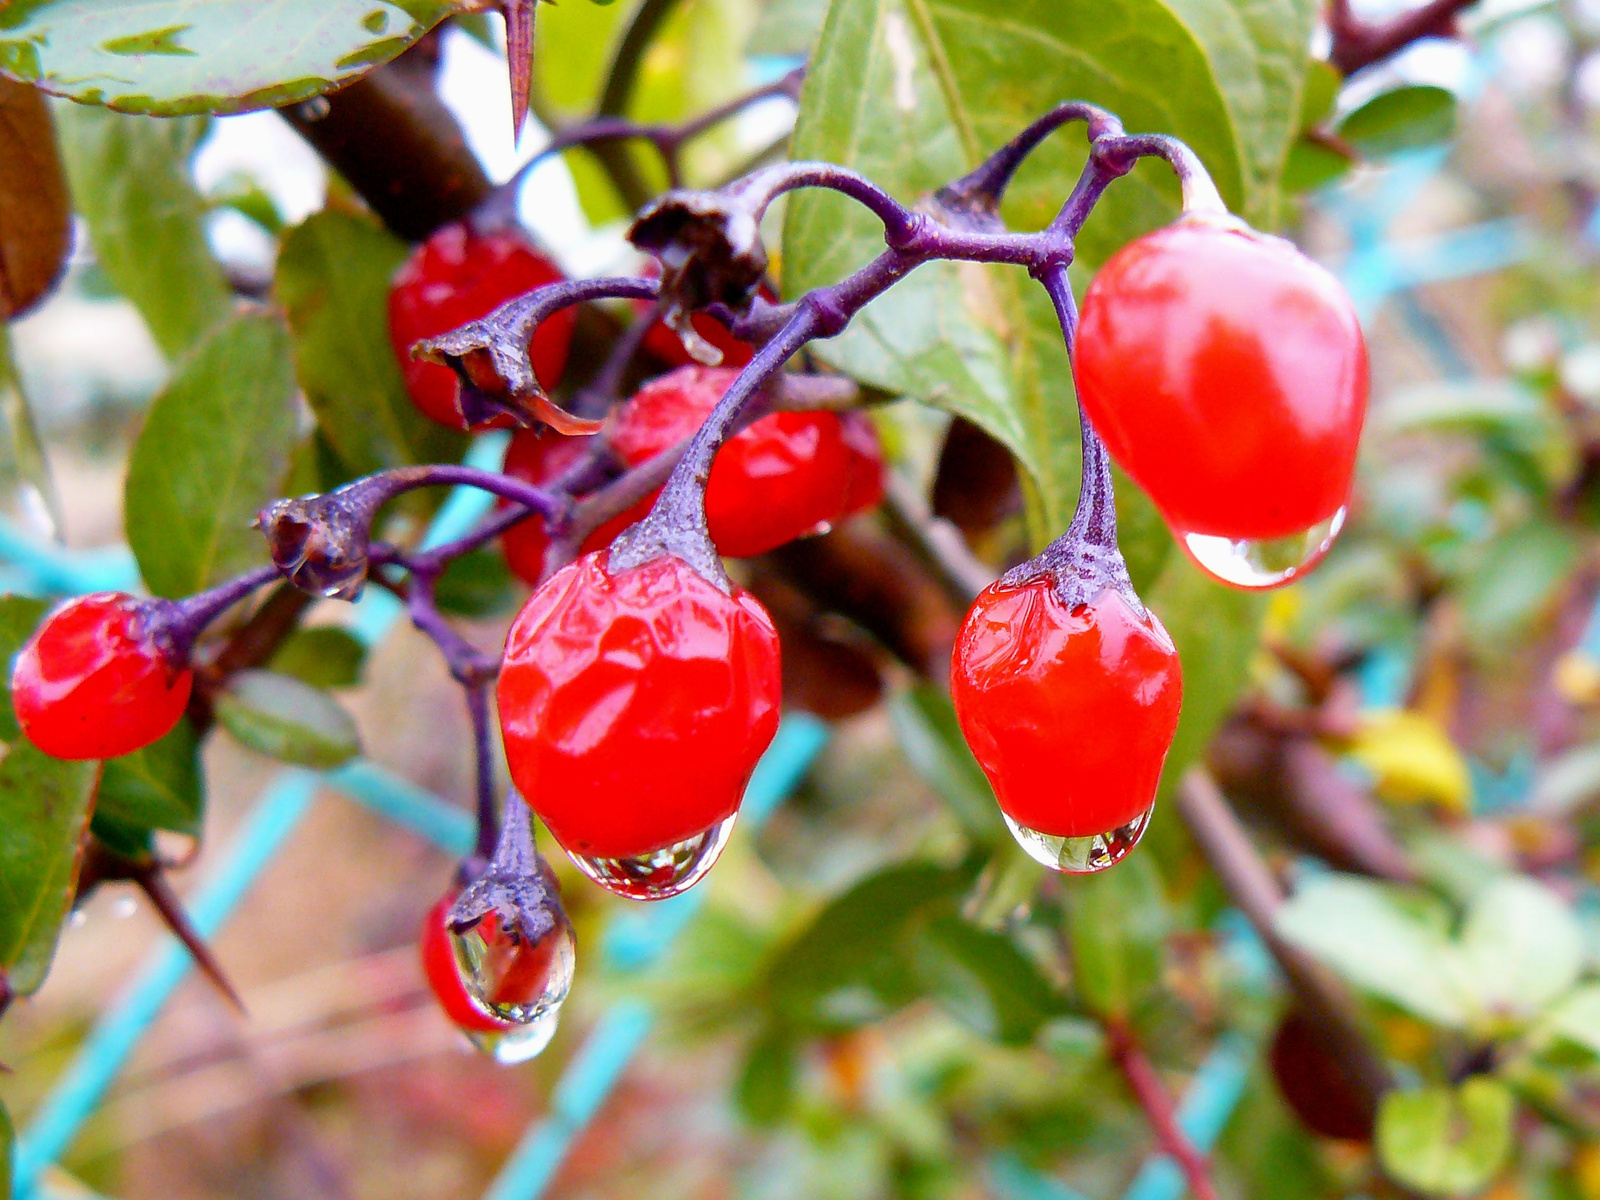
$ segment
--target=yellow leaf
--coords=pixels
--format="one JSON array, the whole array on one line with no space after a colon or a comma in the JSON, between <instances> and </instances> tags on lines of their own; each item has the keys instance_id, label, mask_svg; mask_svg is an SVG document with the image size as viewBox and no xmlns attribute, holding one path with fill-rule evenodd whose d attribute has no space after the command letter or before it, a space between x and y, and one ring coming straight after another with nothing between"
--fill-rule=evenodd
<instances>
[{"instance_id":1,"label":"yellow leaf","mask_svg":"<svg viewBox=\"0 0 1600 1200\"><path fill-rule=\"evenodd\" d=\"M1470 775L1465 759L1437 720L1420 713L1395 708L1365 712L1359 730L1347 749L1351 757L1372 773L1375 792L1383 799L1399 804L1431 803L1455 812L1467 812L1471 795Z\"/></svg>"}]
</instances>

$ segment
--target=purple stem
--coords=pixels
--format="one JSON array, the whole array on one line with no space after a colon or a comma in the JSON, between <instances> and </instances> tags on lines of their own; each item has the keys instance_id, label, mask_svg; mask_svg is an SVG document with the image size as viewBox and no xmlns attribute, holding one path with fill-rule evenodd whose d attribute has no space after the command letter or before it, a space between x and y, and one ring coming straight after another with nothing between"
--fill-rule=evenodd
<instances>
[{"instance_id":1,"label":"purple stem","mask_svg":"<svg viewBox=\"0 0 1600 1200\"><path fill-rule=\"evenodd\" d=\"M151 602L145 618L151 636L159 641L172 661L186 661L195 643L207 627L227 610L260 588L280 578L276 566L268 565L256 569L207 591L176 601L157 600Z\"/></svg>"},{"instance_id":2,"label":"purple stem","mask_svg":"<svg viewBox=\"0 0 1600 1200\"><path fill-rule=\"evenodd\" d=\"M498 824L495 803L495 784L492 755L493 751L487 681L464 689L473 726L476 767L476 817L477 823L474 857L486 863L492 856L496 845Z\"/></svg>"},{"instance_id":3,"label":"purple stem","mask_svg":"<svg viewBox=\"0 0 1600 1200\"><path fill-rule=\"evenodd\" d=\"M1016 171L1027 157L1052 133L1070 122L1082 121L1088 126L1087 133L1091 143L1103 137L1122 135L1122 125L1115 116L1091 104L1076 101L1062 103L1035 121L966 176L940 190L939 197L944 203L995 211Z\"/></svg>"}]
</instances>

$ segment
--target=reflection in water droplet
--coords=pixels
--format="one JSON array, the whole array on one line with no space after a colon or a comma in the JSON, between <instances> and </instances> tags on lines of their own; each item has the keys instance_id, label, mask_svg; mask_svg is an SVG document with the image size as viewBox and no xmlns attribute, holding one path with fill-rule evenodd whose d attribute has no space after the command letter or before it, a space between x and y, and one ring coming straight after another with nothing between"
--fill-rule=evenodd
<instances>
[{"instance_id":1,"label":"reflection in water droplet","mask_svg":"<svg viewBox=\"0 0 1600 1200\"><path fill-rule=\"evenodd\" d=\"M1153 809L1146 811L1133 820L1106 833L1077 837L1064 837L1046 834L1022 826L1003 813L1007 825L1016 841L1030 857L1050 869L1069 874L1088 874L1107 869L1123 859L1139 842L1149 824Z\"/></svg>"},{"instance_id":2,"label":"reflection in water droplet","mask_svg":"<svg viewBox=\"0 0 1600 1200\"><path fill-rule=\"evenodd\" d=\"M696 836L643 855L625 858L601 858L568 853L580 870L591 879L616 895L635 900L659 900L681 893L702 879L719 857L731 834L735 817L730 816Z\"/></svg>"},{"instance_id":3,"label":"reflection in water droplet","mask_svg":"<svg viewBox=\"0 0 1600 1200\"><path fill-rule=\"evenodd\" d=\"M331 110L331 103L326 96L318 95L305 100L296 106L296 113L303 121L314 122L324 119Z\"/></svg>"},{"instance_id":4,"label":"reflection in water droplet","mask_svg":"<svg viewBox=\"0 0 1600 1200\"><path fill-rule=\"evenodd\" d=\"M502 932L496 915L491 913L469 930L450 933L458 967L467 995L491 1017L521 1027L555 1013L569 992L575 969L575 943L570 924L564 919L537 942Z\"/></svg>"},{"instance_id":5,"label":"reflection in water droplet","mask_svg":"<svg viewBox=\"0 0 1600 1200\"><path fill-rule=\"evenodd\" d=\"M78 928L84 925L87 920L86 914L80 909L74 909L69 915L67 924L69 928Z\"/></svg>"},{"instance_id":6,"label":"reflection in water droplet","mask_svg":"<svg viewBox=\"0 0 1600 1200\"><path fill-rule=\"evenodd\" d=\"M193 835L167 830L155 830L152 835L152 852L157 861L162 865L168 867L180 867L188 865L198 853L200 843L198 838Z\"/></svg>"},{"instance_id":7,"label":"reflection in water droplet","mask_svg":"<svg viewBox=\"0 0 1600 1200\"><path fill-rule=\"evenodd\" d=\"M130 896L123 896L117 898L111 905L111 916L116 919L129 919L137 912L138 905L134 898Z\"/></svg>"},{"instance_id":8,"label":"reflection in water droplet","mask_svg":"<svg viewBox=\"0 0 1600 1200\"><path fill-rule=\"evenodd\" d=\"M1318 564L1330 549L1345 520L1346 510L1342 507L1329 519L1301 533L1284 538L1252 541L1197 534L1182 534L1180 540L1194 561L1201 569L1225 584L1248 590L1270 589L1293 582Z\"/></svg>"}]
</instances>

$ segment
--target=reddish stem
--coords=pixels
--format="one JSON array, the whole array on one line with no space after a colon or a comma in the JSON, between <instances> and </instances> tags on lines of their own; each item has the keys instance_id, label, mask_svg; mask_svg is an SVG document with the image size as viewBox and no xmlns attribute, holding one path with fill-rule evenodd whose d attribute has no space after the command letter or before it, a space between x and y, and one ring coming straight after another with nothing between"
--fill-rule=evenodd
<instances>
[{"instance_id":1,"label":"reddish stem","mask_svg":"<svg viewBox=\"0 0 1600 1200\"><path fill-rule=\"evenodd\" d=\"M1330 0L1326 21L1333 42L1329 58L1332 65L1347 77L1364 68L1392 56L1418 40L1431 37L1451 37L1456 33L1455 17L1474 4L1477 0L1434 0L1384 21L1370 22L1356 16L1348 0Z\"/></svg>"},{"instance_id":2,"label":"reddish stem","mask_svg":"<svg viewBox=\"0 0 1600 1200\"><path fill-rule=\"evenodd\" d=\"M1144 1053L1131 1029L1121 1019L1111 1018L1104 1022L1109 1052L1150 1123L1162 1151L1179 1165L1194 1200L1216 1200L1217 1195L1210 1177L1209 1158L1197 1150L1177 1124L1172 1101L1156 1070Z\"/></svg>"}]
</instances>

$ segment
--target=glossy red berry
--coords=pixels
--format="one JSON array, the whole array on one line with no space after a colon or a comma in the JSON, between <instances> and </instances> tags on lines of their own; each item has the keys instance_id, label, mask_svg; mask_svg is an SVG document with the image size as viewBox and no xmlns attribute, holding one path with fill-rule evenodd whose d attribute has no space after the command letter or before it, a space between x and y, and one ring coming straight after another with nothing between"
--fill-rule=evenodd
<instances>
[{"instance_id":1,"label":"glossy red berry","mask_svg":"<svg viewBox=\"0 0 1600 1200\"><path fill-rule=\"evenodd\" d=\"M691 325L698 335L723 355L719 366L737 368L745 365L754 357L754 346L734 337L721 322L703 312L691 315ZM648 353L669 366L697 365L685 348L679 334L657 318L645 333L643 347ZM648 278L659 278L659 267L651 260L642 273ZM640 315L648 314L652 306L651 301L636 301L635 308ZM759 290L760 295L769 302L776 302L777 296L763 285Z\"/></svg>"},{"instance_id":2,"label":"glossy red berry","mask_svg":"<svg viewBox=\"0 0 1600 1200\"><path fill-rule=\"evenodd\" d=\"M1182 694L1180 663L1173 643L1153 612L1139 613L1116 588L1105 588L1086 604L1068 609L1049 576L1042 576L1017 586L1000 580L981 593L964 620L956 642L951 676L954 705L964 736L992 784L1003 812L1021 830L1050 838L1089 838L1135 823L1151 809L1165 756L1176 728Z\"/></svg>"},{"instance_id":3,"label":"glossy red berry","mask_svg":"<svg viewBox=\"0 0 1600 1200\"><path fill-rule=\"evenodd\" d=\"M521 430L513 435L505 458L503 471L512 477L537 485L548 485L575 464L592 447L590 436L562 436L551 431ZM546 556L550 541L544 521L536 516L519 523L501 535L501 544L511 571L531 585L537 586L544 579ZM586 553L608 546L621 530L640 519L649 511L650 501L646 500L597 527L583 542L581 552Z\"/></svg>"},{"instance_id":4,"label":"glossy red berry","mask_svg":"<svg viewBox=\"0 0 1600 1200\"><path fill-rule=\"evenodd\" d=\"M857 462L847 447L838 415L830 412L784 413L766 416L728 440L717 454L705 493L708 530L719 552L732 558L762 554L840 518L845 511ZM615 414L610 433L612 449L624 463L636 466L694 433L738 376L737 369L685 366L647 384Z\"/></svg>"},{"instance_id":5,"label":"glossy red berry","mask_svg":"<svg viewBox=\"0 0 1600 1200\"><path fill-rule=\"evenodd\" d=\"M102 759L125 755L152 743L171 731L183 714L194 680L191 670L170 660L149 634L145 605L123 593L97 593L74 598L52 612L19 654L12 675L13 704L24 735L41 750L62 759Z\"/></svg>"},{"instance_id":6,"label":"glossy red berry","mask_svg":"<svg viewBox=\"0 0 1600 1200\"><path fill-rule=\"evenodd\" d=\"M458 407L458 378L448 367L410 357L411 344L487 315L500 305L535 288L562 280L561 271L518 230L478 234L462 223L443 226L414 251L392 282L388 306L391 341L409 392L418 409L435 421L459 430L468 427ZM530 352L537 377L544 388L554 388L564 369L575 318L571 310L562 310L540 325L534 336ZM510 423L494 421L489 428Z\"/></svg>"},{"instance_id":7,"label":"glossy red berry","mask_svg":"<svg viewBox=\"0 0 1600 1200\"><path fill-rule=\"evenodd\" d=\"M742 588L728 595L670 554L612 576L601 553L588 555L557 572L528 601L509 632L496 694L507 757L515 786L575 860L635 858L698 837L734 815L755 764L775 734L781 690L778 636L764 608Z\"/></svg>"},{"instance_id":8,"label":"glossy red berry","mask_svg":"<svg viewBox=\"0 0 1600 1200\"><path fill-rule=\"evenodd\" d=\"M885 489L883 452L876 426L864 413L848 411L839 415L840 429L849 460L849 473L845 499L841 519L874 508L882 501Z\"/></svg>"},{"instance_id":9,"label":"glossy red berry","mask_svg":"<svg viewBox=\"0 0 1600 1200\"><path fill-rule=\"evenodd\" d=\"M456 1026L470 1033L494 1033L511 1029L512 1023L495 1017L469 995L458 965L447 918L456 897L455 891L443 896L425 916L419 939L419 948L425 977L442 1010Z\"/></svg>"},{"instance_id":10,"label":"glossy red berry","mask_svg":"<svg viewBox=\"0 0 1600 1200\"><path fill-rule=\"evenodd\" d=\"M1347 502L1368 395L1368 364L1364 341L1351 301L1338 280L1286 242L1216 218L1188 218L1138 239L1114 255L1094 278L1084 298L1074 359L1080 401L1113 456L1151 497L1177 532L1241 540L1265 540L1291 536L1331 520Z\"/></svg>"}]
</instances>

